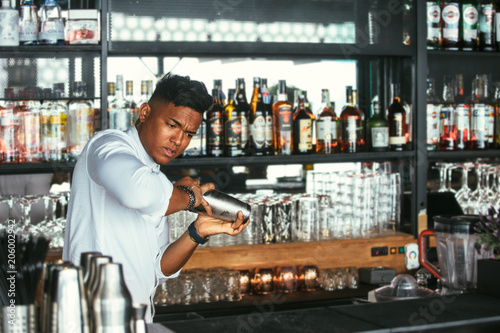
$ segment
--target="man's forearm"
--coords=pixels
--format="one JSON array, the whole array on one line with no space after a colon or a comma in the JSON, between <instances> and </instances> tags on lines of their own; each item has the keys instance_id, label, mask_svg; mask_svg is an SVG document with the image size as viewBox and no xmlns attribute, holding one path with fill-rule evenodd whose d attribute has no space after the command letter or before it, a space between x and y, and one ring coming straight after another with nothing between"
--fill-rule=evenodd
<instances>
[{"instance_id":1,"label":"man's forearm","mask_svg":"<svg viewBox=\"0 0 500 333\"><path fill-rule=\"evenodd\" d=\"M189 236L187 231L168 247L163 254L161 261L161 267L163 274L167 276L171 275L175 273L184 266L198 246L198 244L192 241Z\"/></svg>"}]
</instances>

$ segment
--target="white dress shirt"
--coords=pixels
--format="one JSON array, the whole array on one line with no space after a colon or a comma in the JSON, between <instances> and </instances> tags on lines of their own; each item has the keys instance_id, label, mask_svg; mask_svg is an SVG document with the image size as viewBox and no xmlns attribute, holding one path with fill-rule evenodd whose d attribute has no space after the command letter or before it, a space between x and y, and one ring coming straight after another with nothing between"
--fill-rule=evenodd
<instances>
[{"instance_id":1,"label":"white dress shirt","mask_svg":"<svg viewBox=\"0 0 500 333\"><path fill-rule=\"evenodd\" d=\"M79 157L74 170L68 212L63 253L63 259L79 265L81 252L99 251L104 255L112 256L113 262L122 264L125 280L134 302L149 305L145 320L150 323L155 312L152 303L156 287L168 278L178 277L179 272L167 277L161 272L160 263L161 256L169 244L167 220L165 215L174 186L160 170L160 166L147 154L140 141L136 127L132 126L127 131L107 130L97 133L87 144Z\"/></svg>"}]
</instances>

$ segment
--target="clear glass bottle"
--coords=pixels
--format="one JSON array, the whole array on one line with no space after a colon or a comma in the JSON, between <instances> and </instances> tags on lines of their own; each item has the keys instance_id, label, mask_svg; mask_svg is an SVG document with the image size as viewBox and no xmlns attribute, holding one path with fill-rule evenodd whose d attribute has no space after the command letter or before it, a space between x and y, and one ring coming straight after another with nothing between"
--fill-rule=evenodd
<instances>
[{"instance_id":1,"label":"clear glass bottle","mask_svg":"<svg viewBox=\"0 0 500 333\"><path fill-rule=\"evenodd\" d=\"M439 139L440 135L439 130L439 120L441 108L440 100L437 95L434 88L435 86L435 82L433 78L429 77L427 79L427 89L426 122L427 122L426 127L427 139L426 137L427 149L429 151L437 151L439 148Z\"/></svg>"},{"instance_id":2,"label":"clear glass bottle","mask_svg":"<svg viewBox=\"0 0 500 333\"><path fill-rule=\"evenodd\" d=\"M439 1L426 1L427 19L427 49L432 50L438 50L440 47L440 38L441 40L440 33L441 35L440 28L441 10Z\"/></svg>"},{"instance_id":3,"label":"clear glass bottle","mask_svg":"<svg viewBox=\"0 0 500 333\"><path fill-rule=\"evenodd\" d=\"M357 101L357 95L353 93L352 86L346 86L346 104L343 108L340 116L341 126L341 151L344 153L355 153L363 151L365 143L364 134L364 115L360 109L356 107Z\"/></svg>"},{"instance_id":4,"label":"clear glass bottle","mask_svg":"<svg viewBox=\"0 0 500 333\"><path fill-rule=\"evenodd\" d=\"M330 101L329 89L322 89L322 97L321 106L318 111L316 118L316 153L323 154L332 154L340 151L339 133L340 129L339 120L334 109L334 103Z\"/></svg>"},{"instance_id":5,"label":"clear glass bottle","mask_svg":"<svg viewBox=\"0 0 500 333\"><path fill-rule=\"evenodd\" d=\"M313 135L314 115L308 112L305 106L305 95L300 94L298 98L298 103L297 110L293 116L293 129L294 141L293 139L294 147L294 154L310 154L314 152L313 141Z\"/></svg>"},{"instance_id":6,"label":"clear glass bottle","mask_svg":"<svg viewBox=\"0 0 500 333\"><path fill-rule=\"evenodd\" d=\"M0 9L0 46L19 46L19 16L18 11L12 8L10 0L2 0L2 6Z\"/></svg>"},{"instance_id":7,"label":"clear glass bottle","mask_svg":"<svg viewBox=\"0 0 500 333\"><path fill-rule=\"evenodd\" d=\"M38 19L37 8L33 1L29 0L23 0L19 8L19 41L20 45L36 45L38 41L38 34L39 24Z\"/></svg>"},{"instance_id":8,"label":"clear glass bottle","mask_svg":"<svg viewBox=\"0 0 500 333\"><path fill-rule=\"evenodd\" d=\"M241 156L241 121L235 104L235 100L236 89L229 89L228 94L228 100L226 105L224 109L224 127L225 149L225 155L231 157Z\"/></svg>"},{"instance_id":9,"label":"clear glass bottle","mask_svg":"<svg viewBox=\"0 0 500 333\"><path fill-rule=\"evenodd\" d=\"M67 137L68 139L68 158L72 161L77 160L81 153L85 145L94 133L93 122L93 102L87 98L87 91L85 82L81 81L78 81L73 83L73 95L74 99L69 103L68 112Z\"/></svg>"},{"instance_id":10,"label":"clear glass bottle","mask_svg":"<svg viewBox=\"0 0 500 333\"><path fill-rule=\"evenodd\" d=\"M220 102L220 89L213 89L212 91L213 103L207 111L207 156L214 157L220 157L224 155L224 133L223 126L224 112L224 108Z\"/></svg>"},{"instance_id":11,"label":"clear glass bottle","mask_svg":"<svg viewBox=\"0 0 500 333\"><path fill-rule=\"evenodd\" d=\"M39 21L40 21L38 37L39 44L58 45L65 45L64 29L65 30L63 19L62 20L61 8L58 3L54 0L45 0L45 3L40 7L39 14Z\"/></svg>"},{"instance_id":12,"label":"clear glass bottle","mask_svg":"<svg viewBox=\"0 0 500 333\"><path fill-rule=\"evenodd\" d=\"M485 86L484 79L480 74L473 79L472 97L473 101L470 123L470 136L469 147L473 150L481 150L487 148L487 111L484 97L484 92Z\"/></svg>"},{"instance_id":13,"label":"clear glass bottle","mask_svg":"<svg viewBox=\"0 0 500 333\"><path fill-rule=\"evenodd\" d=\"M0 113L0 137L3 143L2 147L0 147L1 151L1 163L19 163L20 157L20 150L19 133L21 121L19 115L14 112L15 104L13 100L15 96L13 88L5 88L5 95L6 101Z\"/></svg>"},{"instance_id":14,"label":"clear glass bottle","mask_svg":"<svg viewBox=\"0 0 500 333\"><path fill-rule=\"evenodd\" d=\"M123 131L127 130L130 126L131 122L132 110L132 103L124 96L123 89L123 75L116 75L116 92L114 100L111 102L110 113L109 112L110 117L109 128Z\"/></svg>"},{"instance_id":15,"label":"clear glass bottle","mask_svg":"<svg viewBox=\"0 0 500 333\"><path fill-rule=\"evenodd\" d=\"M372 100L372 115L367 122L367 146L369 151L378 152L383 152L389 150L389 134L388 123L381 110L382 109L379 101L378 94Z\"/></svg>"},{"instance_id":16,"label":"clear glass bottle","mask_svg":"<svg viewBox=\"0 0 500 333\"><path fill-rule=\"evenodd\" d=\"M274 151L275 155L291 155L293 152L293 106L288 100L286 84L286 80L279 80L278 85L278 101L273 104Z\"/></svg>"},{"instance_id":17,"label":"clear glass bottle","mask_svg":"<svg viewBox=\"0 0 500 333\"><path fill-rule=\"evenodd\" d=\"M42 161L43 157L41 149L41 140L40 136L41 130L40 107L38 101L35 101L35 91L29 88L26 92L26 99L19 104L18 114L21 120L20 133L20 141L21 149L20 162L25 162L29 163Z\"/></svg>"},{"instance_id":18,"label":"clear glass bottle","mask_svg":"<svg viewBox=\"0 0 500 333\"><path fill-rule=\"evenodd\" d=\"M268 88L267 83L267 78L261 78L261 89L262 99L265 106L266 127L265 134L265 141L266 139L265 148L265 155L274 155L274 145L273 122L273 113L271 99L271 95Z\"/></svg>"},{"instance_id":19,"label":"clear glass bottle","mask_svg":"<svg viewBox=\"0 0 500 333\"><path fill-rule=\"evenodd\" d=\"M443 88L443 102L441 108L439 120L439 129L440 135L439 146L439 150L444 151L457 150L457 128L455 104L456 82L451 75L445 75L443 81L444 81Z\"/></svg>"},{"instance_id":20,"label":"clear glass bottle","mask_svg":"<svg viewBox=\"0 0 500 333\"><path fill-rule=\"evenodd\" d=\"M459 27L461 15L460 14L460 5L458 1L441 1L441 18L440 22L441 32L441 48L445 50L459 50L459 46L460 42L459 37Z\"/></svg>"},{"instance_id":21,"label":"clear glass bottle","mask_svg":"<svg viewBox=\"0 0 500 333\"><path fill-rule=\"evenodd\" d=\"M496 7L494 1L479 1L479 8L478 6L479 18L478 30L479 36L479 50L484 51L496 51L496 38L495 27Z\"/></svg>"},{"instance_id":22,"label":"clear glass bottle","mask_svg":"<svg viewBox=\"0 0 500 333\"><path fill-rule=\"evenodd\" d=\"M134 94L133 81L131 80L127 80L126 83L126 93L125 98L130 102L131 106L131 117L130 126L134 125L138 117L138 111L137 104L135 100Z\"/></svg>"}]
</instances>

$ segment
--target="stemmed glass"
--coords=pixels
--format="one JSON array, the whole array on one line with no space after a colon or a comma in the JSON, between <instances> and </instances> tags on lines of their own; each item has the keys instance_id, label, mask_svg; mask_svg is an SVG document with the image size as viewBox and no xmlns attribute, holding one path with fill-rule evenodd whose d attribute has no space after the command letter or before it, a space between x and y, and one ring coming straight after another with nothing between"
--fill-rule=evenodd
<instances>
[{"instance_id":1,"label":"stemmed glass","mask_svg":"<svg viewBox=\"0 0 500 333\"><path fill-rule=\"evenodd\" d=\"M21 220L22 222L19 231L19 233L23 238L38 233L38 228L31 224L31 210L32 204L37 202L42 197L39 195L24 195L19 197L19 202L22 208L22 216Z\"/></svg>"},{"instance_id":2,"label":"stemmed glass","mask_svg":"<svg viewBox=\"0 0 500 333\"><path fill-rule=\"evenodd\" d=\"M448 189L446 184L447 170L448 164L446 163L436 163L435 166L431 166L433 167L431 168L439 171L439 188L437 192L448 192Z\"/></svg>"},{"instance_id":3,"label":"stemmed glass","mask_svg":"<svg viewBox=\"0 0 500 333\"><path fill-rule=\"evenodd\" d=\"M455 193L455 197L465 214L470 214L469 199L472 192L468 184L468 174L470 169L474 167L474 163L470 162L466 162L468 163L463 163L457 164L457 168L462 169L462 181L461 188Z\"/></svg>"},{"instance_id":4,"label":"stemmed glass","mask_svg":"<svg viewBox=\"0 0 500 333\"><path fill-rule=\"evenodd\" d=\"M483 191L484 191L486 186L484 182L484 178L486 173L485 171L486 165L484 164L478 164L475 169L477 176L478 180L476 190L472 191L470 196L468 200L469 210L468 214L477 214L480 210L480 201L483 195Z\"/></svg>"}]
</instances>

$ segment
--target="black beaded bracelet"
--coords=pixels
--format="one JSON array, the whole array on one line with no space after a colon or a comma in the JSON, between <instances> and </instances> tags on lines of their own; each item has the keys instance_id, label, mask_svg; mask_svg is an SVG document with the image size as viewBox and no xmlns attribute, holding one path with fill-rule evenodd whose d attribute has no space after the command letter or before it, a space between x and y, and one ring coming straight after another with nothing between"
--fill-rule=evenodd
<instances>
[{"instance_id":1,"label":"black beaded bracelet","mask_svg":"<svg viewBox=\"0 0 500 333\"><path fill-rule=\"evenodd\" d=\"M199 244L203 245L204 244L208 241L208 238L202 238L198 233L194 225L194 222L193 222L189 225L188 229L188 233L192 241Z\"/></svg>"},{"instance_id":2,"label":"black beaded bracelet","mask_svg":"<svg viewBox=\"0 0 500 333\"><path fill-rule=\"evenodd\" d=\"M194 206L196 202L196 198L194 193L192 189L186 186L182 185L175 186L187 193L189 197L189 202L185 210L190 210L195 207Z\"/></svg>"}]
</instances>

